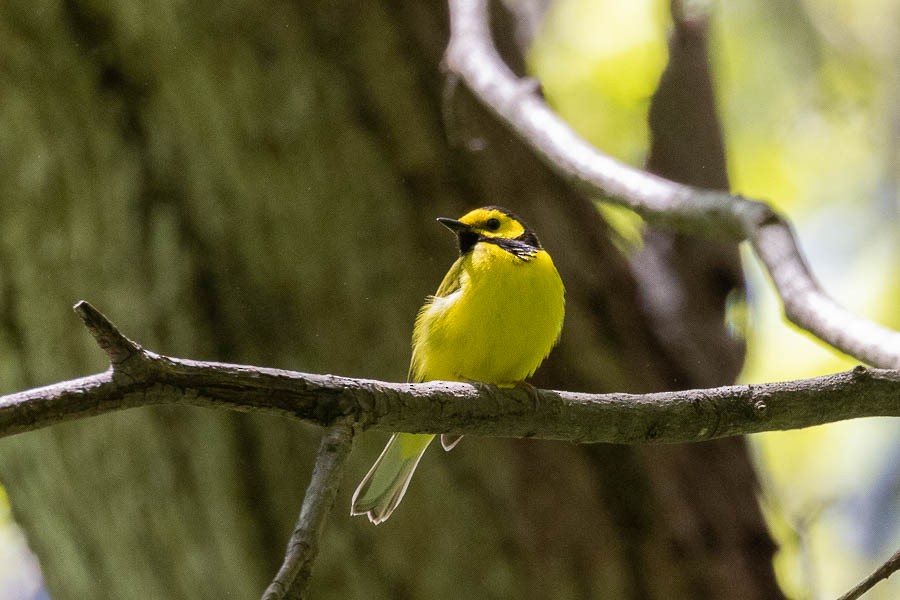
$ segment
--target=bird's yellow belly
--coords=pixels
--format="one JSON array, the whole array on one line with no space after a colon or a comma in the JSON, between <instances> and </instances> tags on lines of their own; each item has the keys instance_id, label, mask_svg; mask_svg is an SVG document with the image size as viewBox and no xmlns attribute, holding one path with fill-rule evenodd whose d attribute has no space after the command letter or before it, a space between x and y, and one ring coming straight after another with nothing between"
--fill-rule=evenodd
<instances>
[{"instance_id":1,"label":"bird's yellow belly","mask_svg":"<svg viewBox=\"0 0 900 600\"><path fill-rule=\"evenodd\" d=\"M499 384L510 384L524 380L532 374L549 352L558 337L563 317L564 305L562 284L548 259L551 278L543 264L509 264L500 269L493 269L489 277L483 277L448 296L434 299L424 310L420 317L418 346L415 350L417 365L415 376L420 380L468 380Z\"/></svg>"}]
</instances>

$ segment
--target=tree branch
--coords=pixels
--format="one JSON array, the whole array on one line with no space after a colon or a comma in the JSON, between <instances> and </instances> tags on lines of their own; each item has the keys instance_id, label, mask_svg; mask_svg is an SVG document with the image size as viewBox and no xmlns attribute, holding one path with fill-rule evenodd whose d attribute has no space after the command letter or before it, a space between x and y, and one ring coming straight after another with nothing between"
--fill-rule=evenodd
<instances>
[{"instance_id":1,"label":"tree branch","mask_svg":"<svg viewBox=\"0 0 900 600\"><path fill-rule=\"evenodd\" d=\"M110 360L111 367L114 371L123 363L133 357L140 360L145 353L141 347L120 333L118 329L101 313L90 304L83 300L76 303L73 307L74 312L78 315L100 348L106 353Z\"/></svg>"},{"instance_id":2,"label":"tree branch","mask_svg":"<svg viewBox=\"0 0 900 600\"><path fill-rule=\"evenodd\" d=\"M899 550L868 577L839 598L838 600L856 600L881 581L887 579L895 572L900 569L900 550Z\"/></svg>"},{"instance_id":3,"label":"tree branch","mask_svg":"<svg viewBox=\"0 0 900 600\"><path fill-rule=\"evenodd\" d=\"M572 442L645 443L691 442L765 431L791 429L860 417L900 415L900 371L859 367L847 372L798 381L643 394L594 394L541 390L525 387L502 389L491 385L441 382L418 384L394 383L168 357L149 352L123 336L102 314L83 301L75 307L91 332L111 358L111 369L99 374L0 397L0 438L64 422L130 408L162 404L186 405L276 414L327 427L340 425L379 430L567 440ZM109 348L128 349L129 359L115 362L123 353Z\"/></svg>"},{"instance_id":4,"label":"tree branch","mask_svg":"<svg viewBox=\"0 0 900 600\"><path fill-rule=\"evenodd\" d=\"M725 193L682 185L628 166L599 151L576 133L537 96L533 81L519 79L500 58L491 40L487 0L449 0L451 33L445 56L446 69L464 82L476 97L525 141L552 168L584 193L601 196L632 209L650 222L683 232L714 238L748 241L768 271L783 302L787 318L836 348L858 359L882 368L900 369L900 334L852 313L837 304L821 290L803 259L790 223L765 204Z\"/></svg>"},{"instance_id":5,"label":"tree branch","mask_svg":"<svg viewBox=\"0 0 900 600\"><path fill-rule=\"evenodd\" d=\"M345 425L338 425L324 431L310 483L307 489L299 516L287 547L284 561L276 576L263 595L263 600L295 600L305 597L313 563L317 555L325 521L334 504L343 471L352 443L352 429Z\"/></svg>"}]
</instances>

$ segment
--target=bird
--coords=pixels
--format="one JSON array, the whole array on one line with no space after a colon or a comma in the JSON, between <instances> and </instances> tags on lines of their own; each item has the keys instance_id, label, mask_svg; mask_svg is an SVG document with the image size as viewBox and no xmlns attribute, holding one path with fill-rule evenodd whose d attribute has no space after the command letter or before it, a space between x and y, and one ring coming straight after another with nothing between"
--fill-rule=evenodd
<instances>
[{"instance_id":1,"label":"bird","mask_svg":"<svg viewBox=\"0 0 900 600\"><path fill-rule=\"evenodd\" d=\"M511 211L493 204L472 210L458 219L441 217L436 220L455 233L460 255L446 274L434 295L427 297L416 318L412 337L412 354L408 378L409 382L442 381L478 382L513 388L532 375L547 356L560 337L565 311L564 285L551 257L541 244L533 230ZM421 458L435 436L430 434L395 433L357 488L351 500L351 515L366 515L375 526L388 519L400 503ZM449 451L457 444L461 436L441 435L442 446Z\"/></svg>"}]
</instances>

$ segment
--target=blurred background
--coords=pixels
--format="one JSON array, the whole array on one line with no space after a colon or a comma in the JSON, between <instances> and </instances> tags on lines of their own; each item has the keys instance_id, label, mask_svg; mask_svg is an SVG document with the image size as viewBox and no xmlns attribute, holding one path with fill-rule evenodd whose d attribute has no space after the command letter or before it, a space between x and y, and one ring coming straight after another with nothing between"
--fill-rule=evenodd
<instances>
[{"instance_id":1,"label":"blurred background","mask_svg":"<svg viewBox=\"0 0 900 600\"><path fill-rule=\"evenodd\" d=\"M711 54L733 192L768 201L792 219L810 264L823 287L844 306L895 329L900 325L900 76L900 3L893 0L823 2L816 0L780 2L739 1L700 3L712 6ZM900 546L900 424L896 419L866 419L788 432L755 435L750 438L762 485L761 498L769 524L781 547L775 561L781 585L794 598L833 598L847 591L862 574L872 572ZM628 3L570 0L556 3L530 57L537 76L564 117L597 146L630 164L641 164L646 154L648 100L666 61L665 33L671 25L667 3L648 0ZM852 368L858 362L831 349L783 320L780 302L754 256L745 246L743 256L749 280L749 306L736 306L735 316L748 340L746 364L738 380L745 383L798 379ZM900 582L892 581L866 596L886 599L900 596ZM634 227L634 220L624 217L622 228Z\"/></svg>"},{"instance_id":2,"label":"blurred background","mask_svg":"<svg viewBox=\"0 0 900 600\"><path fill-rule=\"evenodd\" d=\"M603 245L592 231L572 237L556 211L577 214L575 201L542 202L560 188L543 174L531 191L516 188L517 172L535 172L510 157L510 180L466 157L506 142L466 104L441 113L439 59L445 37L441 3L367 4L364 17L351 2L312 7L284 3L202 2L10 2L0 7L0 394L102 370L106 364L67 308L81 297L93 302L130 336L153 350L173 355L398 380L405 376L412 315L453 258L453 243L432 226L433 217L509 197L557 257L579 243L588 253ZM225 597L254 597L276 566L305 487L317 433L313 428L258 419L173 408L147 415L139 410L0 441L0 477L13 501L0 492L0 600L45 598L36 551L55 597L182 597L199 578L236 563L243 569ZM813 271L838 302L887 326L900 327L900 1L858 1L677 2L685 11L709 12L709 57L732 191L769 201L793 220ZM384 440L369 434L359 439L315 575L315 593L337 597L445 597L448 589L468 590L475 597L510 597L528 577L573 582L575 566L547 562L554 550L578 555L604 579L554 586L553 597L677 597L635 588L620 565L663 553L652 538L653 520L605 503L572 517L554 513L552 530L532 526L561 502L540 486L561 487L547 473L567 470L566 502L585 501L576 490L651 489L661 456L556 447L552 444L468 441L449 457L428 455L422 477L390 524L373 531L360 521L345 524L343 504ZM789 598L837 598L900 547L900 426L895 419L873 419L751 437L749 447L759 486L751 485L778 548L774 558L778 583ZM523 59L563 117L601 149L633 165L645 164L651 144L647 112L668 59L669 1L559 0L550 3ZM728 293L727 332L747 342L741 382L797 379L847 369L856 364L785 323L767 278L744 247L747 293ZM585 323L576 286L616 282L617 259L606 257L604 282L568 275L572 306L563 343L539 383L575 389L657 389L675 378L629 371L639 352L619 347L626 328L599 333L594 353L585 355L576 330ZM627 257L642 254L640 219L595 200L610 229L602 235ZM647 540L623 548L555 540L553 532L606 527ZM617 462L647 474L649 484L593 472L596 463ZM115 560L100 556L112 544L99 529L133 535ZM621 317L615 299L591 294L583 303ZM868 594L874 600L900 597L897 577ZM489 572L464 585L457 574L467 566ZM441 532L472 522L465 543ZM510 523L485 525L485 516L518 512ZM167 542L184 549L175 565L164 557ZM430 554L433 561L410 566L410 556ZM463 137L462 150L445 138Z\"/></svg>"}]
</instances>

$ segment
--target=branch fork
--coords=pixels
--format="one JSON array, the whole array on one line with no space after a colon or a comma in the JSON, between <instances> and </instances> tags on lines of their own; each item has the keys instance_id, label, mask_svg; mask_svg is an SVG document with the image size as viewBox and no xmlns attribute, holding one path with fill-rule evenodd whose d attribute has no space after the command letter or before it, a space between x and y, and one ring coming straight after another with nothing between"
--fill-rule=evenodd
<instances>
[{"instance_id":1,"label":"branch fork","mask_svg":"<svg viewBox=\"0 0 900 600\"><path fill-rule=\"evenodd\" d=\"M487 0L449 0L450 36L443 62L450 76L466 85L479 100L526 143L552 169L582 192L593 197L600 197L633 210L648 221L678 231L712 238L748 241L768 272L783 302L785 314L793 323L847 354L874 366L889 369L900 369L900 333L854 314L839 305L822 291L803 258L790 223L765 203L724 192L700 189L674 182L629 166L601 152L580 136L567 124L503 62L491 39Z\"/></svg>"},{"instance_id":2,"label":"branch fork","mask_svg":"<svg viewBox=\"0 0 900 600\"><path fill-rule=\"evenodd\" d=\"M126 373L133 368L127 363L134 362L145 364L151 362L151 356L140 345L124 336L110 320L87 301L82 300L73 305L73 310L78 316L98 345L109 358L111 371Z\"/></svg>"}]
</instances>

